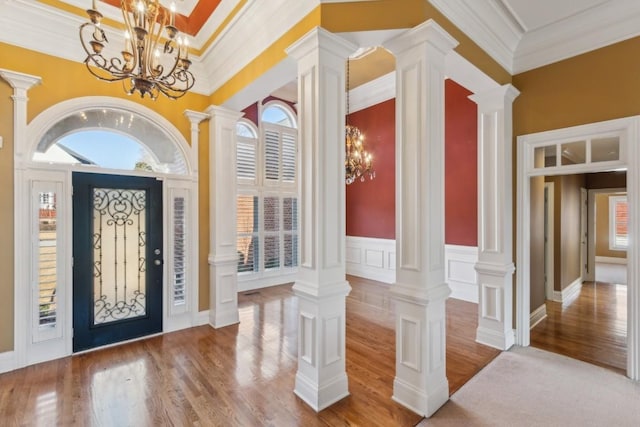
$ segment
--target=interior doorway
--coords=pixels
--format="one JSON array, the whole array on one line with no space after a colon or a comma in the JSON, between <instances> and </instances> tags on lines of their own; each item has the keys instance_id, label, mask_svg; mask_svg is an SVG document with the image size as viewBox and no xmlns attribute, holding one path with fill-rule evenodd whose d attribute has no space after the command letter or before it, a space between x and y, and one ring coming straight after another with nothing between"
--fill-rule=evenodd
<instances>
[{"instance_id":1,"label":"interior doorway","mask_svg":"<svg viewBox=\"0 0 640 427\"><path fill-rule=\"evenodd\" d=\"M596 173L558 175L545 177L544 209L545 247L545 300L540 310L544 312L531 330L531 345L624 373L626 369L627 301L626 288L622 288L615 281L591 280L587 277L587 257L601 261L604 249L609 250L609 193L599 189L615 183L621 186L626 186L626 174L622 172L602 172ZM535 279L540 274L534 274L535 270L542 270L542 266L532 265L531 300L534 308L542 293ZM628 240L626 222L619 228L619 245ZM605 198L602 202L588 203L588 194ZM547 253L552 252L555 247L553 267L549 268ZM556 233L549 233L549 217L556 223ZM534 220L531 225L531 235L538 234L537 224ZM595 241L597 250L588 250L588 240ZM602 226L591 227L592 239L588 239L588 223ZM553 288L549 289L547 276L555 278ZM532 210L539 209L536 200L531 201ZM550 203L551 188L558 190ZM617 215L626 221L626 216ZM588 221L589 212L593 220ZM590 211L589 206L597 208ZM603 264L595 261L596 266Z\"/></svg>"},{"instance_id":2,"label":"interior doorway","mask_svg":"<svg viewBox=\"0 0 640 427\"><path fill-rule=\"evenodd\" d=\"M532 344L529 325L532 306L531 293L534 267L533 256L538 250L543 251L543 244L537 248L532 245L531 223L536 217L531 205L532 201L543 197L543 186L533 185L545 176L556 176L626 170L628 175L628 194L629 242L640 241L640 231L634 225L634 220L638 221L636 208L638 197L634 177L640 167L640 153L637 148L639 117L626 118L527 135L518 137L518 162L517 257L518 261L516 289L517 307L517 343L524 346ZM636 280L639 251L630 243L627 253L629 261L627 267L628 283L625 307L627 313L625 334L627 353L625 367L626 375L635 380L640 379L640 300Z\"/></svg>"}]
</instances>

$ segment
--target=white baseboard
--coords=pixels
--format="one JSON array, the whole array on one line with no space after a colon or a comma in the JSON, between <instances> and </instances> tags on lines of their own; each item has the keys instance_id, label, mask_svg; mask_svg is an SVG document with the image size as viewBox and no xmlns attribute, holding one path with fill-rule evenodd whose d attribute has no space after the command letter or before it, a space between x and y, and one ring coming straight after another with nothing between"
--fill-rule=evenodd
<instances>
[{"instance_id":1,"label":"white baseboard","mask_svg":"<svg viewBox=\"0 0 640 427\"><path fill-rule=\"evenodd\" d=\"M289 283L295 282L297 275L297 271L292 271L289 273L270 276L263 276L252 278L248 276L243 277L239 276L237 284L238 292L243 292Z\"/></svg>"},{"instance_id":2,"label":"white baseboard","mask_svg":"<svg viewBox=\"0 0 640 427\"><path fill-rule=\"evenodd\" d=\"M14 370L16 368L15 359L15 351L8 351L6 352L0 353L0 374Z\"/></svg>"},{"instance_id":3,"label":"white baseboard","mask_svg":"<svg viewBox=\"0 0 640 427\"><path fill-rule=\"evenodd\" d=\"M394 239L384 239L348 236L346 238L346 273L352 275L382 282L391 284L395 282L395 260L396 244Z\"/></svg>"},{"instance_id":4,"label":"white baseboard","mask_svg":"<svg viewBox=\"0 0 640 427\"><path fill-rule=\"evenodd\" d=\"M450 245L445 245L445 279L452 291L450 297L475 303L479 303L479 291L477 281L477 274L475 270L475 265L478 260L478 248L470 246Z\"/></svg>"},{"instance_id":5,"label":"white baseboard","mask_svg":"<svg viewBox=\"0 0 640 427\"><path fill-rule=\"evenodd\" d=\"M198 312L196 316L195 317L194 326L200 326L209 324L209 310L205 310Z\"/></svg>"},{"instance_id":6,"label":"white baseboard","mask_svg":"<svg viewBox=\"0 0 640 427\"><path fill-rule=\"evenodd\" d=\"M546 308L546 304L543 304L535 310L530 314L530 329L533 329L540 321L544 320L547 316Z\"/></svg>"},{"instance_id":7,"label":"white baseboard","mask_svg":"<svg viewBox=\"0 0 640 427\"><path fill-rule=\"evenodd\" d=\"M595 263L599 263L620 264L625 265L627 264L627 258L609 257L600 256L596 256L595 259Z\"/></svg>"},{"instance_id":8,"label":"white baseboard","mask_svg":"<svg viewBox=\"0 0 640 427\"><path fill-rule=\"evenodd\" d=\"M564 303L570 300L580 292L582 285L582 278L578 278L568 286L561 291L555 291L554 289L553 301Z\"/></svg>"}]
</instances>

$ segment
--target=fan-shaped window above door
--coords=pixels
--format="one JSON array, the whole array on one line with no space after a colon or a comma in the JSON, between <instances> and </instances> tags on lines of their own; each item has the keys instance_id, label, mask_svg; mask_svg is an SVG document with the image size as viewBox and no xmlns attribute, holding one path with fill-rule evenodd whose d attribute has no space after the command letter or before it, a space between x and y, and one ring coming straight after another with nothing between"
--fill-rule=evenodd
<instances>
[{"instance_id":1,"label":"fan-shaped window above door","mask_svg":"<svg viewBox=\"0 0 640 427\"><path fill-rule=\"evenodd\" d=\"M32 160L38 162L91 165L101 168L123 170L136 170L183 175L188 173L184 155L172 140L153 123L147 119L131 112L113 109L103 108L82 111L66 117L51 127L39 142Z\"/></svg>"}]
</instances>

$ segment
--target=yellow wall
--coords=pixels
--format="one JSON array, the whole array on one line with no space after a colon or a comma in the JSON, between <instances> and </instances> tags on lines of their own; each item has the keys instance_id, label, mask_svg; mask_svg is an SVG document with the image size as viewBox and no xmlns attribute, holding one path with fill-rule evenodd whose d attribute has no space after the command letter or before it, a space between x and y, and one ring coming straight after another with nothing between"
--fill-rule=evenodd
<instances>
[{"instance_id":1,"label":"yellow wall","mask_svg":"<svg viewBox=\"0 0 640 427\"><path fill-rule=\"evenodd\" d=\"M235 76L213 93L210 99L212 104L222 104L272 67L286 58L285 49L315 27L320 26L333 33L413 28L429 19L433 19L455 38L460 43L456 51L499 83L504 84L511 82L511 75L436 9L425 0L379 0L367 2L339 3L324 3L309 14L252 61Z\"/></svg>"},{"instance_id":2,"label":"yellow wall","mask_svg":"<svg viewBox=\"0 0 640 427\"><path fill-rule=\"evenodd\" d=\"M62 101L83 96L107 96L125 99L139 103L159 113L173 124L190 144L190 121L183 115L186 109L204 111L209 105L208 97L189 93L179 100L173 101L160 96L155 102L148 99L141 100L138 95L127 96L119 83L108 83L99 81L90 75L83 65L10 45L0 43L0 68L42 77L42 84L34 87L28 92L28 120L30 121L46 109ZM2 203L0 210L0 241L4 242L6 249L13 246L13 146L13 102L11 98L13 90L8 83L0 78L0 135L4 137L4 148L0 149L0 197ZM208 123L204 121L201 125L199 151L200 193L200 231L202 236L208 236L209 229L208 222ZM0 301L13 301L13 250L5 249L0 259ZM4 305L0 313L0 352L13 350L13 303ZM205 238L200 240L200 309L208 309L209 285L207 257L209 240Z\"/></svg>"},{"instance_id":3,"label":"yellow wall","mask_svg":"<svg viewBox=\"0 0 640 427\"><path fill-rule=\"evenodd\" d=\"M3 303L0 312L0 353L13 349L13 326L14 310L13 299L14 253L12 249L14 240L13 233L14 226L13 203L14 196L13 187L13 109L10 97L13 92L12 88L0 78L0 136L4 138L3 148L0 148L0 203L0 241L3 247L0 256L0 299Z\"/></svg>"},{"instance_id":4,"label":"yellow wall","mask_svg":"<svg viewBox=\"0 0 640 427\"><path fill-rule=\"evenodd\" d=\"M640 103L637 98L640 90L640 42L638 37L514 76L513 84L521 93L514 103L514 136L607 120L640 114Z\"/></svg>"}]
</instances>

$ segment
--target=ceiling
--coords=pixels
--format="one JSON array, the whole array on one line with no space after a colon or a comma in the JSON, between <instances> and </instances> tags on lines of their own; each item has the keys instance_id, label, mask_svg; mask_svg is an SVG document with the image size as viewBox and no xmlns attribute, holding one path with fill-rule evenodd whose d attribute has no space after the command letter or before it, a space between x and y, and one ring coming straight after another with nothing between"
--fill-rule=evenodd
<instances>
[{"instance_id":1,"label":"ceiling","mask_svg":"<svg viewBox=\"0 0 640 427\"><path fill-rule=\"evenodd\" d=\"M428 0L508 71L516 74L626 39L640 35L640 0ZM365 0L232 0L175 0L177 12L176 26L191 36L190 44L194 50L193 70L198 77L194 90L199 93L210 94L253 59L250 53L264 50L289 28L321 3ZM80 62L84 59L77 45L77 26L87 19L84 10L91 5L90 0L0 0L0 41ZM393 56L382 48L356 54L350 65L350 89L390 73L395 67ZM97 0L97 7L110 22L122 20L119 8L120 0ZM118 43L121 35L115 34L112 38ZM167 7L172 0L161 0ZM247 28L251 28L251 37L247 37Z\"/></svg>"}]
</instances>

